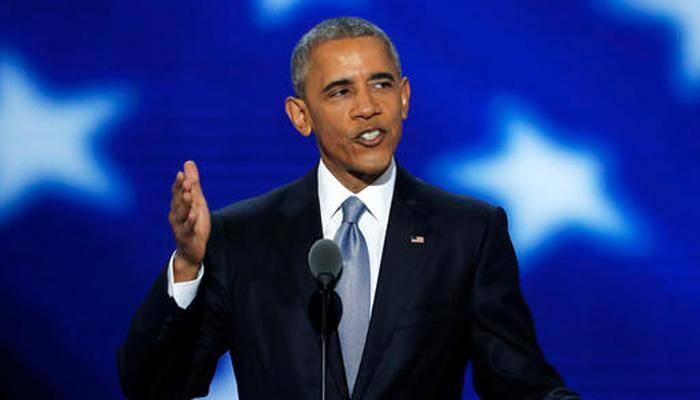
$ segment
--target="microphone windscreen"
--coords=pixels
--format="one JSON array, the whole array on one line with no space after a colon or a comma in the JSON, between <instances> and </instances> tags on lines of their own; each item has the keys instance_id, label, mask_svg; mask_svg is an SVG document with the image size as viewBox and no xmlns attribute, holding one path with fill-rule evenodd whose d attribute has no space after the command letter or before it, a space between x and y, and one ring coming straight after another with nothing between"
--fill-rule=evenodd
<instances>
[{"instance_id":1,"label":"microphone windscreen","mask_svg":"<svg viewBox=\"0 0 700 400\"><path fill-rule=\"evenodd\" d=\"M316 279L321 274L330 274L336 280L342 269L342 258L340 250L338 246L334 241L327 239L320 239L314 243L309 252L308 257L309 268Z\"/></svg>"}]
</instances>

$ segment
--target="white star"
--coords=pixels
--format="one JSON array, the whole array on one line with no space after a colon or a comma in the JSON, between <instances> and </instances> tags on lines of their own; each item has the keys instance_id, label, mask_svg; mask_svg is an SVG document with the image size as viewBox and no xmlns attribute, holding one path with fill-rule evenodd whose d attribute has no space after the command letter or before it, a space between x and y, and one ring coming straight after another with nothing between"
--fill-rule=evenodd
<instances>
[{"instance_id":1,"label":"white star","mask_svg":"<svg viewBox=\"0 0 700 400\"><path fill-rule=\"evenodd\" d=\"M80 193L72 198L92 198L101 204L117 204L124 199L119 183L115 177L108 173L106 166L101 163L94 150L96 138L118 114L118 96L103 94L80 95L69 98L51 98L40 91L15 62L0 61L0 221L4 220L17 207L26 206L30 196L51 189L57 189L64 194L67 189Z\"/></svg>"},{"instance_id":2,"label":"white star","mask_svg":"<svg viewBox=\"0 0 700 400\"><path fill-rule=\"evenodd\" d=\"M255 0L255 6L257 14L258 22L267 25L273 25L290 20L296 15L300 8L305 7L317 6L323 4L338 8L351 9L365 4L367 0Z\"/></svg>"},{"instance_id":3,"label":"white star","mask_svg":"<svg viewBox=\"0 0 700 400\"><path fill-rule=\"evenodd\" d=\"M304 0L259 0L258 7L259 7L259 11L265 14L267 18L275 18L288 12L300 4Z\"/></svg>"},{"instance_id":4,"label":"white star","mask_svg":"<svg viewBox=\"0 0 700 400\"><path fill-rule=\"evenodd\" d=\"M627 239L630 232L630 226L612 201L604 193L601 166L591 154L564 148L551 141L530 119L517 114L510 114L503 127L506 139L502 153L478 160L468 156L452 157L442 162L437 173L447 177L449 185L461 190L477 191L503 205L509 213L511 234L517 249L529 253L558 233L570 232L575 228L601 235L607 239Z\"/></svg>"},{"instance_id":5,"label":"white star","mask_svg":"<svg viewBox=\"0 0 700 400\"><path fill-rule=\"evenodd\" d=\"M700 83L700 1L696 0L610 0L624 11L660 19L673 26L680 42L678 50L679 68L683 77L690 86L697 87Z\"/></svg>"},{"instance_id":6,"label":"white star","mask_svg":"<svg viewBox=\"0 0 700 400\"><path fill-rule=\"evenodd\" d=\"M237 384L231 361L230 354L228 352L221 356L218 362L216 373L210 385L209 395L200 399L213 400L238 400L239 398L237 388Z\"/></svg>"}]
</instances>

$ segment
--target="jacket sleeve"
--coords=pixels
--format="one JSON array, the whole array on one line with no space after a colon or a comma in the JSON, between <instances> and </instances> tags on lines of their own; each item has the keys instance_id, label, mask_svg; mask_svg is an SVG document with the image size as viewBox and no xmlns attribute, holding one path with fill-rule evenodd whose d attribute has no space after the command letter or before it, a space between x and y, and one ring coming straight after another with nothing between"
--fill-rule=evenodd
<instances>
[{"instance_id":1,"label":"jacket sleeve","mask_svg":"<svg viewBox=\"0 0 700 400\"><path fill-rule=\"evenodd\" d=\"M229 297L224 283L216 277L216 271L225 266L225 253L222 247L223 233L220 221L212 216L212 231L207 248L204 276L193 301L186 309L181 309L167 293L167 279L165 270L158 276L144 302L133 317L126 342L117 350L117 361L120 381L125 397L129 399L189 399L206 395L219 358L227 349Z\"/></svg>"},{"instance_id":2,"label":"jacket sleeve","mask_svg":"<svg viewBox=\"0 0 700 400\"><path fill-rule=\"evenodd\" d=\"M470 300L473 323L470 333L471 347L473 351L473 378L475 389L482 399L579 399L575 393L563 387L564 382L554 368L548 364L537 342L532 317L520 291L517 259L507 231L507 218L502 208L494 208L482 242Z\"/></svg>"}]
</instances>

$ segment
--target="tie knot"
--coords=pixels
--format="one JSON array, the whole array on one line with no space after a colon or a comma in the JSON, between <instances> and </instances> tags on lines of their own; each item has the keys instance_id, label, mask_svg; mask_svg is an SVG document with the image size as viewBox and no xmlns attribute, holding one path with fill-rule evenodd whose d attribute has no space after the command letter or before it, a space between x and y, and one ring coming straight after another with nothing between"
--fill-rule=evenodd
<instances>
[{"instance_id":1,"label":"tie knot","mask_svg":"<svg viewBox=\"0 0 700 400\"><path fill-rule=\"evenodd\" d=\"M359 198L355 196L351 196L344 201L341 206L343 212L343 216L342 223L357 223L360 217L366 208L363 202Z\"/></svg>"}]
</instances>

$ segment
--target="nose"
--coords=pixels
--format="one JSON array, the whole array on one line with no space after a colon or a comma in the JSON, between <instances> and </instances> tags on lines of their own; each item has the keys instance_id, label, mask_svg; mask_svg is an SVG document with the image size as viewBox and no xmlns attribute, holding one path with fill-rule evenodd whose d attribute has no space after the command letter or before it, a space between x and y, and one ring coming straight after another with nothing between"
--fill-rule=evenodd
<instances>
[{"instance_id":1,"label":"nose","mask_svg":"<svg viewBox=\"0 0 700 400\"><path fill-rule=\"evenodd\" d=\"M380 113L381 109L379 104L376 99L370 91L366 88L358 90L356 95L355 102L353 110L353 117L358 118L365 119L369 119Z\"/></svg>"}]
</instances>

